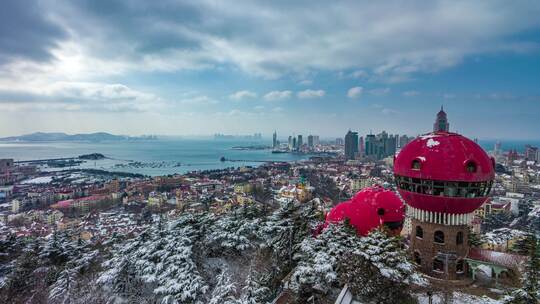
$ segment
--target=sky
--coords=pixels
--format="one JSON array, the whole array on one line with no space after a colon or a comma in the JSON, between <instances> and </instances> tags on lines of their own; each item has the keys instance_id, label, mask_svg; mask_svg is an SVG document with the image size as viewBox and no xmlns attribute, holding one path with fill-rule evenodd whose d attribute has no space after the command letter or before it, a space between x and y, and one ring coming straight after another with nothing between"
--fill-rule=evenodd
<instances>
[{"instance_id":1,"label":"sky","mask_svg":"<svg viewBox=\"0 0 540 304\"><path fill-rule=\"evenodd\" d=\"M129 135L154 134L168 135L245 134L261 132L268 137L275 129L282 138L290 134L316 134L323 137L342 136L350 129L365 135L371 131L416 135L429 131L442 104L448 114L451 130L482 139L540 139L540 1L253 1L219 1L211 0L177 1L116 0L100 1L28 1L8 0L1 3L0 18L0 136L19 135L38 131L76 133L101 131Z\"/></svg>"}]
</instances>

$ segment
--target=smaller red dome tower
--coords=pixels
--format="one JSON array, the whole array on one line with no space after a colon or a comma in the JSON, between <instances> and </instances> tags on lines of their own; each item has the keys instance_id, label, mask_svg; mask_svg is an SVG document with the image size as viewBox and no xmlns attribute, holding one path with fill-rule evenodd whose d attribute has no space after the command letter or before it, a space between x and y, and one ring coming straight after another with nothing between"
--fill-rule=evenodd
<instances>
[{"instance_id":1,"label":"smaller red dome tower","mask_svg":"<svg viewBox=\"0 0 540 304\"><path fill-rule=\"evenodd\" d=\"M350 200L337 205L327 214L326 219L325 227L329 224L343 221L348 219L351 225L356 228L359 235L365 236L372 230L382 225L389 229L393 234L398 235L402 229L405 216L405 207L402 201L397 194L393 191L385 189L379 185L366 188L359 192Z\"/></svg>"}]
</instances>

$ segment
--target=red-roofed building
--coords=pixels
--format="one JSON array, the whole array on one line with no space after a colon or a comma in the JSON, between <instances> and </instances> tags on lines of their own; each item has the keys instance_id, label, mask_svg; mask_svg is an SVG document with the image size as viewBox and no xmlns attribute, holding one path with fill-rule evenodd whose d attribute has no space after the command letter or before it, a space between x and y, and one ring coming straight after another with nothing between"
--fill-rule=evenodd
<instances>
[{"instance_id":1,"label":"red-roofed building","mask_svg":"<svg viewBox=\"0 0 540 304\"><path fill-rule=\"evenodd\" d=\"M465 260L466 260L472 272L472 277L474 281L480 265L488 266L492 270L492 274L495 278L497 284L501 275L511 278L516 278L523 270L528 258L525 256L518 255L477 248L471 248Z\"/></svg>"}]
</instances>

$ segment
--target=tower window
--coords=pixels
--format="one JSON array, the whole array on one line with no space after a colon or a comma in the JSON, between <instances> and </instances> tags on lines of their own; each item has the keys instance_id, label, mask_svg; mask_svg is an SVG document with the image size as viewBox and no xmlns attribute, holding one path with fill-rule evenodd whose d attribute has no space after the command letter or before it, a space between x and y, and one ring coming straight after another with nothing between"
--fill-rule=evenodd
<instances>
[{"instance_id":1,"label":"tower window","mask_svg":"<svg viewBox=\"0 0 540 304\"><path fill-rule=\"evenodd\" d=\"M439 231L435 231L434 236L434 241L435 243L444 244L445 240L444 239L444 233L442 231L438 230Z\"/></svg>"},{"instance_id":2,"label":"tower window","mask_svg":"<svg viewBox=\"0 0 540 304\"><path fill-rule=\"evenodd\" d=\"M421 166L421 164L420 160L416 159L412 161L411 169L412 168L414 170L420 170Z\"/></svg>"},{"instance_id":3,"label":"tower window","mask_svg":"<svg viewBox=\"0 0 540 304\"><path fill-rule=\"evenodd\" d=\"M462 260L458 260L456 264L456 273L463 273L464 271L464 261Z\"/></svg>"},{"instance_id":4,"label":"tower window","mask_svg":"<svg viewBox=\"0 0 540 304\"><path fill-rule=\"evenodd\" d=\"M419 226L417 226L416 229L416 237L422 239L423 237L423 229Z\"/></svg>"},{"instance_id":5,"label":"tower window","mask_svg":"<svg viewBox=\"0 0 540 304\"><path fill-rule=\"evenodd\" d=\"M421 260L420 253L415 251L413 255L414 262L419 265L421 265Z\"/></svg>"},{"instance_id":6,"label":"tower window","mask_svg":"<svg viewBox=\"0 0 540 304\"><path fill-rule=\"evenodd\" d=\"M466 171L470 173L475 173L477 170L477 166L475 162L473 161L468 161L466 164Z\"/></svg>"},{"instance_id":7,"label":"tower window","mask_svg":"<svg viewBox=\"0 0 540 304\"><path fill-rule=\"evenodd\" d=\"M433 270L435 271L444 272L444 261L441 259L437 257L433 260Z\"/></svg>"},{"instance_id":8,"label":"tower window","mask_svg":"<svg viewBox=\"0 0 540 304\"><path fill-rule=\"evenodd\" d=\"M385 212L384 208L379 208L377 209L377 213L379 216L383 216L385 213Z\"/></svg>"},{"instance_id":9,"label":"tower window","mask_svg":"<svg viewBox=\"0 0 540 304\"><path fill-rule=\"evenodd\" d=\"M463 244L464 239L463 234L463 232L458 232L456 236L456 244L459 245Z\"/></svg>"}]
</instances>

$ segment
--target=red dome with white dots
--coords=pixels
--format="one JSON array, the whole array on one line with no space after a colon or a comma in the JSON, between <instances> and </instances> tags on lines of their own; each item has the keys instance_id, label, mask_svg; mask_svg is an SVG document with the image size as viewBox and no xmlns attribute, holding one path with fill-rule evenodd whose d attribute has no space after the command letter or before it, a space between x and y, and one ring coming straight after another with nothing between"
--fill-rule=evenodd
<instances>
[{"instance_id":1,"label":"red dome with white dots","mask_svg":"<svg viewBox=\"0 0 540 304\"><path fill-rule=\"evenodd\" d=\"M459 134L448 132L434 132L419 137L405 146L394 159L394 172L399 193L410 206L427 211L460 214L473 212L485 201L489 193L494 177L494 160L475 142Z\"/></svg>"},{"instance_id":2,"label":"red dome with white dots","mask_svg":"<svg viewBox=\"0 0 540 304\"><path fill-rule=\"evenodd\" d=\"M359 192L350 200L337 205L327 214L325 226L331 223L341 222L348 219L350 224L355 227L359 235L365 236L372 230L382 225L386 226L393 234L399 234L402 228L405 215L405 207L402 201L394 191L388 190L378 185L366 188Z\"/></svg>"}]
</instances>

